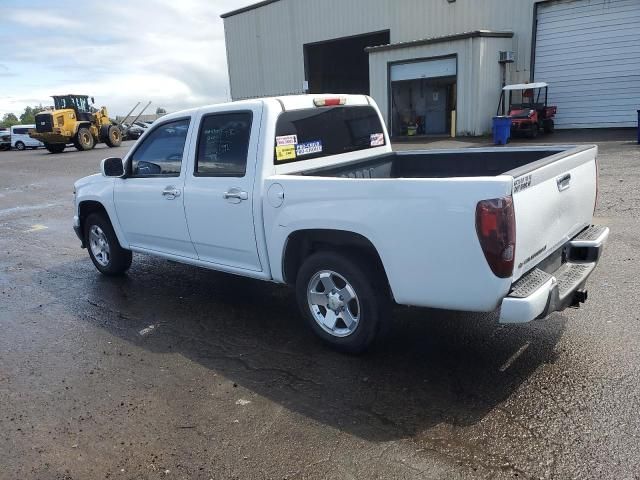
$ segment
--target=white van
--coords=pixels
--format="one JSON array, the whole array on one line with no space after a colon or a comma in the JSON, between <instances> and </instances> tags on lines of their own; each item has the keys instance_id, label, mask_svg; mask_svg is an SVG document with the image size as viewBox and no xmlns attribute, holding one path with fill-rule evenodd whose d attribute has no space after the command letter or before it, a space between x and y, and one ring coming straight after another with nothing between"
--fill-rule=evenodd
<instances>
[{"instance_id":1,"label":"white van","mask_svg":"<svg viewBox=\"0 0 640 480\"><path fill-rule=\"evenodd\" d=\"M28 133L30 129L36 129L35 125L15 125L10 128L11 142L11 147L20 150L24 150L27 148L31 148L35 149L39 147L43 147L45 145L43 143L37 140L30 137Z\"/></svg>"}]
</instances>

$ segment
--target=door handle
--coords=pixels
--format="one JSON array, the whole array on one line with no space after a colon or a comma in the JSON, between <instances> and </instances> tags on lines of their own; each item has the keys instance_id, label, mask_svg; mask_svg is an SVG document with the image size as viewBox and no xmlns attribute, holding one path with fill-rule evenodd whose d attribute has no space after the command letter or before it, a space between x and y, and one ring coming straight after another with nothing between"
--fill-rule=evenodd
<instances>
[{"instance_id":1,"label":"door handle","mask_svg":"<svg viewBox=\"0 0 640 480\"><path fill-rule=\"evenodd\" d=\"M227 200L231 200L233 204L234 203L238 203L242 201L248 200L248 193L237 188L233 188L228 191L223 193L223 198Z\"/></svg>"},{"instance_id":2,"label":"door handle","mask_svg":"<svg viewBox=\"0 0 640 480\"><path fill-rule=\"evenodd\" d=\"M569 188L570 186L571 178L571 174L567 174L558 178L557 181L558 190L561 192Z\"/></svg>"},{"instance_id":3,"label":"door handle","mask_svg":"<svg viewBox=\"0 0 640 480\"><path fill-rule=\"evenodd\" d=\"M172 200L180 196L181 195L181 191L177 188L172 186L167 186L162 192L162 196L163 196L168 200Z\"/></svg>"}]
</instances>

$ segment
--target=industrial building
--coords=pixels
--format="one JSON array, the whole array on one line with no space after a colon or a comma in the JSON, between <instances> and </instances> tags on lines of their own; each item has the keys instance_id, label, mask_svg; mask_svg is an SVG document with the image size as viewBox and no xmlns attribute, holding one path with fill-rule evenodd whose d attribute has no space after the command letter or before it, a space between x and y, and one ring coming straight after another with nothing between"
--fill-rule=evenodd
<instances>
[{"instance_id":1,"label":"industrial building","mask_svg":"<svg viewBox=\"0 0 640 480\"><path fill-rule=\"evenodd\" d=\"M369 93L378 103L392 135L480 135L490 131L492 116L496 114L502 83L549 82L549 102L558 106L556 128L634 127L640 102L640 0L266 0L223 15L226 41L231 93L233 100L262 96L307 93Z\"/></svg>"}]
</instances>

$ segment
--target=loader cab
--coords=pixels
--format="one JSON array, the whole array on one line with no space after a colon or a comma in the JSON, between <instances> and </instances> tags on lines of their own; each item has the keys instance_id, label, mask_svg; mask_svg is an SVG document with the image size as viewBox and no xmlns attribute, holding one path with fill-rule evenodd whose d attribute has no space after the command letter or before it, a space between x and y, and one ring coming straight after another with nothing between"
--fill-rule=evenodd
<instances>
[{"instance_id":1,"label":"loader cab","mask_svg":"<svg viewBox=\"0 0 640 480\"><path fill-rule=\"evenodd\" d=\"M92 108L89 102L89 97L85 95L76 95L68 94L70 95L57 96L53 96L55 110L68 109L73 109L76 115L76 118L80 121L92 121Z\"/></svg>"}]
</instances>

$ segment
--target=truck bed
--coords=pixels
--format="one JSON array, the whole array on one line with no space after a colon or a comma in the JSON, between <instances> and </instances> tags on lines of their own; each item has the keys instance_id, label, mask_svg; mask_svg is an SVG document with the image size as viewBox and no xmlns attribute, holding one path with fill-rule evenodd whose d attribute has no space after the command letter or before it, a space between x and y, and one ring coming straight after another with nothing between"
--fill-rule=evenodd
<instances>
[{"instance_id":1,"label":"truck bed","mask_svg":"<svg viewBox=\"0 0 640 480\"><path fill-rule=\"evenodd\" d=\"M276 209L267 208L267 224L277 225L276 232L292 227L292 218L298 218L295 228L317 228L309 219L321 218L323 224L338 230L353 231L371 240L383 259L395 300L403 304L450 309L488 311L496 307L516 280L559 251L567 242L590 225L596 198L597 146L512 147L390 152L363 159L309 168L270 177L265 188L277 183L274 191L283 190L284 205ZM512 198L515 218L515 242L514 265L511 279L499 278L492 273L480 247L476 225L477 205L481 200ZM447 293L454 284L465 294L452 297ZM485 291L498 292L497 298L484 297ZM276 239L273 244L281 244L286 239Z\"/></svg>"},{"instance_id":2,"label":"truck bed","mask_svg":"<svg viewBox=\"0 0 640 480\"><path fill-rule=\"evenodd\" d=\"M504 174L518 176L576 152L580 147L563 146L559 147L500 148L441 150L422 150L393 152L376 157L350 163L304 171L302 175L310 176L348 178L371 178L375 179L396 178L447 178L496 176Z\"/></svg>"}]
</instances>

